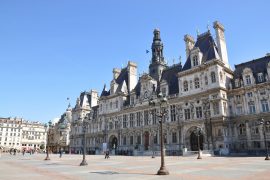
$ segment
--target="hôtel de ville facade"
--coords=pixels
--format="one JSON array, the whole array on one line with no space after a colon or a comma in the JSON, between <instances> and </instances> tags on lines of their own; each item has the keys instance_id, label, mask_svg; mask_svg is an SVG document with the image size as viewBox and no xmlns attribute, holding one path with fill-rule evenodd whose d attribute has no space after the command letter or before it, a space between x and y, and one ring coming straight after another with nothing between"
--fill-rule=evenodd
<instances>
[{"instance_id":1,"label":"h\u00f4tel de ville facade","mask_svg":"<svg viewBox=\"0 0 270 180\"><path fill-rule=\"evenodd\" d=\"M236 152L261 152L265 147L262 126L258 125L258 119L270 120L269 104L270 84L270 55L239 64L232 70L229 63L223 25L217 21L212 24L216 35L211 35L210 30L202 34L198 34L196 39L189 35L184 36L186 56L184 64L180 62L170 66L166 63L163 53L163 45L160 31L156 28L153 33L153 40L151 50L152 55L149 66L149 72L138 76L137 63L130 60L125 68L113 68L111 83L107 90L105 86L100 94L94 90L81 93L74 108L68 108L65 113L71 125L70 132L70 151L76 153L82 151L83 135L82 121L89 122L86 127L86 148L88 153L101 153L105 145L112 153L132 155L144 155L160 151L159 119L156 115L160 110L159 106L154 107L149 105L149 99L156 100L159 92L168 98L163 127L165 148L168 155L177 155L187 151L198 151L198 146L205 151L219 150L223 155ZM270 124L265 127L267 146L270 146ZM199 139L194 131L199 126L202 130Z\"/></svg>"}]
</instances>

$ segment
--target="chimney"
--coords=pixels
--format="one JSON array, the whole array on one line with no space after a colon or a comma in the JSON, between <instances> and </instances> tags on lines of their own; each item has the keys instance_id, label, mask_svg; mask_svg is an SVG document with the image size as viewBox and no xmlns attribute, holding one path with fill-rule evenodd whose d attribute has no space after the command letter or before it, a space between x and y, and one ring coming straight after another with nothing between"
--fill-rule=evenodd
<instances>
[{"instance_id":1,"label":"chimney","mask_svg":"<svg viewBox=\"0 0 270 180\"><path fill-rule=\"evenodd\" d=\"M218 52L220 57L223 62L224 62L225 66L229 68L228 58L226 44L224 33L225 30L223 25L220 22L216 21L213 24L213 28L215 29L216 35L216 40L217 46L219 51Z\"/></svg>"},{"instance_id":2,"label":"chimney","mask_svg":"<svg viewBox=\"0 0 270 180\"><path fill-rule=\"evenodd\" d=\"M113 68L113 79L117 79L121 71L121 70L117 68Z\"/></svg>"},{"instance_id":3,"label":"chimney","mask_svg":"<svg viewBox=\"0 0 270 180\"><path fill-rule=\"evenodd\" d=\"M137 64L134 62L128 61L128 86L129 90L128 88L129 92L130 92L134 89L137 83Z\"/></svg>"},{"instance_id":4,"label":"chimney","mask_svg":"<svg viewBox=\"0 0 270 180\"><path fill-rule=\"evenodd\" d=\"M97 106L98 102L98 92L96 90L92 90L91 88L90 93L91 98L90 96L91 99L89 100L92 102L89 103L91 108L95 106Z\"/></svg>"},{"instance_id":5,"label":"chimney","mask_svg":"<svg viewBox=\"0 0 270 180\"><path fill-rule=\"evenodd\" d=\"M194 47L195 42L193 37L187 34L184 36L184 40L186 45L186 59L189 57L191 49Z\"/></svg>"}]
</instances>

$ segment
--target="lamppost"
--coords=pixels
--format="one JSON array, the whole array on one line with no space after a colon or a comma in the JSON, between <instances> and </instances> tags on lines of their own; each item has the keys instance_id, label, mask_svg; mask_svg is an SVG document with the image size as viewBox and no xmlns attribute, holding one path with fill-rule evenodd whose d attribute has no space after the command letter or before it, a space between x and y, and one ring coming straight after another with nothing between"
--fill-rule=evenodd
<instances>
[{"instance_id":1,"label":"lamppost","mask_svg":"<svg viewBox=\"0 0 270 180\"><path fill-rule=\"evenodd\" d=\"M197 147L198 145L198 155L197 159L202 159L201 155L200 144L200 136L202 133L201 134L202 130L200 127L196 127L196 130L195 128L194 132L197 137L197 142L198 140L197 144L198 143Z\"/></svg>"},{"instance_id":2,"label":"lamppost","mask_svg":"<svg viewBox=\"0 0 270 180\"><path fill-rule=\"evenodd\" d=\"M260 124L258 125L263 125L263 129L264 141L266 151L266 155L265 160L270 160L269 153L268 145L266 139L266 125L270 125L270 122L268 121L266 121L262 118L261 118L258 123Z\"/></svg>"},{"instance_id":3,"label":"lamppost","mask_svg":"<svg viewBox=\"0 0 270 180\"><path fill-rule=\"evenodd\" d=\"M49 155L49 144L48 146L49 142L49 139L50 129L52 125L52 122L50 121L47 123L50 125L45 124L44 126L47 133L47 137L46 152L46 158L43 160L50 160Z\"/></svg>"},{"instance_id":4,"label":"lamppost","mask_svg":"<svg viewBox=\"0 0 270 180\"><path fill-rule=\"evenodd\" d=\"M88 165L85 158L86 152L86 132L87 126L88 126L90 121L88 121L92 119L92 111L88 114L88 118L87 115L82 122L83 138L83 159L81 163L80 162L80 166L84 166Z\"/></svg>"},{"instance_id":5,"label":"lamppost","mask_svg":"<svg viewBox=\"0 0 270 180\"><path fill-rule=\"evenodd\" d=\"M164 147L163 130L163 122L164 118L167 113L166 109L165 108L167 105L167 98L160 92L158 95L158 97L156 103L152 97L149 101L149 105L154 107L156 104L157 103L159 105L160 109L160 113L156 113L155 115L161 119L159 121L160 125L160 140L161 158L161 166L157 173L157 175L168 175L169 173L165 166L164 155Z\"/></svg>"}]
</instances>

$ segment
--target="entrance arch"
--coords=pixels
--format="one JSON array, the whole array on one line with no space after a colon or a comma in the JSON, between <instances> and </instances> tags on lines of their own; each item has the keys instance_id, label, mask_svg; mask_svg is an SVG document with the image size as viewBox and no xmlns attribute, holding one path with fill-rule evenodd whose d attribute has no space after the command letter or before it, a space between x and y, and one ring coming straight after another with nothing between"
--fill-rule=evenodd
<instances>
[{"instance_id":1,"label":"entrance arch","mask_svg":"<svg viewBox=\"0 0 270 180\"><path fill-rule=\"evenodd\" d=\"M117 149L118 144L118 140L116 136L112 135L111 137L110 135L109 142L109 148L112 149Z\"/></svg>"},{"instance_id":2,"label":"entrance arch","mask_svg":"<svg viewBox=\"0 0 270 180\"><path fill-rule=\"evenodd\" d=\"M190 137L190 145L191 151L197 151L199 150L198 147L198 140L199 139L199 141L200 150L204 150L203 149L203 143L204 137L203 139L203 134L201 134L200 133L199 138L195 132L193 132L195 131L191 132Z\"/></svg>"},{"instance_id":3,"label":"entrance arch","mask_svg":"<svg viewBox=\"0 0 270 180\"><path fill-rule=\"evenodd\" d=\"M144 134L144 148L145 150L149 150L149 137L150 135L148 131L147 130Z\"/></svg>"}]
</instances>

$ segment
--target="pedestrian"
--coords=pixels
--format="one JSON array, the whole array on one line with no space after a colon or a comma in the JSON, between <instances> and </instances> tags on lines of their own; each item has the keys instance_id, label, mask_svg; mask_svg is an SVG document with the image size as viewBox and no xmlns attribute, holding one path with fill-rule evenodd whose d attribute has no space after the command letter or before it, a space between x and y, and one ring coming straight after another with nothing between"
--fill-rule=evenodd
<instances>
[{"instance_id":1,"label":"pedestrian","mask_svg":"<svg viewBox=\"0 0 270 180\"><path fill-rule=\"evenodd\" d=\"M11 147L10 151L10 155L12 155L12 151L13 149Z\"/></svg>"},{"instance_id":2,"label":"pedestrian","mask_svg":"<svg viewBox=\"0 0 270 180\"><path fill-rule=\"evenodd\" d=\"M23 152L23 157L25 154L25 150L24 148L22 154Z\"/></svg>"},{"instance_id":3,"label":"pedestrian","mask_svg":"<svg viewBox=\"0 0 270 180\"><path fill-rule=\"evenodd\" d=\"M14 147L13 151L13 155L16 155L16 149Z\"/></svg>"},{"instance_id":4,"label":"pedestrian","mask_svg":"<svg viewBox=\"0 0 270 180\"><path fill-rule=\"evenodd\" d=\"M60 154L59 158L61 158L63 153L61 149L60 148L59 153Z\"/></svg>"},{"instance_id":5,"label":"pedestrian","mask_svg":"<svg viewBox=\"0 0 270 180\"><path fill-rule=\"evenodd\" d=\"M105 153L105 159L111 158L109 156L109 151L108 149Z\"/></svg>"}]
</instances>

